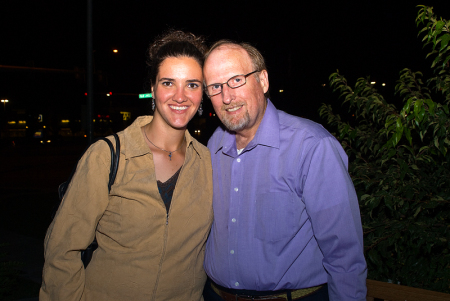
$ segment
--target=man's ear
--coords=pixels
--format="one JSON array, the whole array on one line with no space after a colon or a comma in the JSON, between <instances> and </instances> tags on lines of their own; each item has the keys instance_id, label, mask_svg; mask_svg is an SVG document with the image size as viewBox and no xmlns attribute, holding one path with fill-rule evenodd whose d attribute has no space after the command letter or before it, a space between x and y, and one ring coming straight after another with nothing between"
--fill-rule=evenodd
<instances>
[{"instance_id":1,"label":"man's ear","mask_svg":"<svg viewBox=\"0 0 450 301\"><path fill-rule=\"evenodd\" d=\"M266 93L268 91L269 87L268 73L267 70L263 70L259 72L259 78L261 86L263 89L264 93Z\"/></svg>"}]
</instances>

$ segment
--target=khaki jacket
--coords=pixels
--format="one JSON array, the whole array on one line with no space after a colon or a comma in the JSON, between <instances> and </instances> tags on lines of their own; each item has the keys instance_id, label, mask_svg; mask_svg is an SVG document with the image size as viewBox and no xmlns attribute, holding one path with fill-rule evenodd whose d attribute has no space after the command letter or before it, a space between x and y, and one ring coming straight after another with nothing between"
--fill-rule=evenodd
<instances>
[{"instance_id":1,"label":"khaki jacket","mask_svg":"<svg viewBox=\"0 0 450 301\"><path fill-rule=\"evenodd\" d=\"M120 162L116 179L109 194L107 185L110 167L110 149L103 140L93 144L78 163L77 169L54 220L48 229L45 240L45 260L40 300L106 300L110 301L119 300L202 300L202 291L206 276L203 269L204 249L213 218L212 209L212 170L209 150L186 132L187 147L185 161L178 178L168 215L157 186L152 155L139 129L153 119L149 115L138 118L132 125L118 134L121 142ZM99 246L85 271L80 258L80 251L86 248L93 240L96 235Z\"/></svg>"}]
</instances>

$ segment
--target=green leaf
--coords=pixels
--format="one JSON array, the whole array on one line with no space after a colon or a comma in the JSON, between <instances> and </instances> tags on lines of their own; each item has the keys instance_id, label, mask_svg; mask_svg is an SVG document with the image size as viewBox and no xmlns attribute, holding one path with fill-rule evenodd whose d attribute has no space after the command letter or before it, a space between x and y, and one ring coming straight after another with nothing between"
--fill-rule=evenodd
<instances>
[{"instance_id":1,"label":"green leaf","mask_svg":"<svg viewBox=\"0 0 450 301\"><path fill-rule=\"evenodd\" d=\"M450 55L448 56L447 57L443 62L442 67L445 67L447 63L448 63L450 59ZM442 71L444 71L443 69Z\"/></svg>"},{"instance_id":2,"label":"green leaf","mask_svg":"<svg viewBox=\"0 0 450 301\"><path fill-rule=\"evenodd\" d=\"M441 47L439 51L441 52L445 47L447 47L448 44L450 40L450 34L446 34L441 37Z\"/></svg>"},{"instance_id":3,"label":"green leaf","mask_svg":"<svg viewBox=\"0 0 450 301\"><path fill-rule=\"evenodd\" d=\"M420 153L425 150L429 149L429 147L428 146L424 146L419 149L419 153Z\"/></svg>"},{"instance_id":4,"label":"green leaf","mask_svg":"<svg viewBox=\"0 0 450 301\"><path fill-rule=\"evenodd\" d=\"M350 126L349 125L348 123L342 131L341 130L340 136L341 141L345 136L347 133Z\"/></svg>"},{"instance_id":5,"label":"green leaf","mask_svg":"<svg viewBox=\"0 0 450 301\"><path fill-rule=\"evenodd\" d=\"M441 57L439 56L437 56L434 60L431 66L431 68L434 68L437 63L441 60Z\"/></svg>"},{"instance_id":6,"label":"green leaf","mask_svg":"<svg viewBox=\"0 0 450 301\"><path fill-rule=\"evenodd\" d=\"M398 117L396 121L396 125L397 129L399 128L403 128L402 122L401 121L401 117Z\"/></svg>"},{"instance_id":7,"label":"green leaf","mask_svg":"<svg viewBox=\"0 0 450 301\"><path fill-rule=\"evenodd\" d=\"M442 21L438 21L436 24L436 28L435 35L438 36L442 31L442 29L445 24L446 23Z\"/></svg>"},{"instance_id":8,"label":"green leaf","mask_svg":"<svg viewBox=\"0 0 450 301\"><path fill-rule=\"evenodd\" d=\"M434 112L436 105L431 99L426 99L425 101L429 108L430 115L434 115Z\"/></svg>"},{"instance_id":9,"label":"green leaf","mask_svg":"<svg viewBox=\"0 0 450 301\"><path fill-rule=\"evenodd\" d=\"M416 100L415 104L414 105L414 112L416 119L420 119L418 117L419 113L421 110L423 104L422 100Z\"/></svg>"},{"instance_id":10,"label":"green leaf","mask_svg":"<svg viewBox=\"0 0 450 301\"><path fill-rule=\"evenodd\" d=\"M418 215L422 208L419 206L416 210L414 214L414 218Z\"/></svg>"},{"instance_id":11,"label":"green leaf","mask_svg":"<svg viewBox=\"0 0 450 301\"><path fill-rule=\"evenodd\" d=\"M412 145L412 139L410 131L411 130L407 127L404 128L405 136L407 139L410 145Z\"/></svg>"},{"instance_id":12,"label":"green leaf","mask_svg":"<svg viewBox=\"0 0 450 301\"><path fill-rule=\"evenodd\" d=\"M388 158L390 158L396 154L396 150L392 148L392 149L389 150L388 154Z\"/></svg>"},{"instance_id":13,"label":"green leaf","mask_svg":"<svg viewBox=\"0 0 450 301\"><path fill-rule=\"evenodd\" d=\"M449 110L448 105L444 105L442 106L443 108L445 113L448 114L449 114Z\"/></svg>"},{"instance_id":14,"label":"green leaf","mask_svg":"<svg viewBox=\"0 0 450 301\"><path fill-rule=\"evenodd\" d=\"M434 143L435 147L439 149L439 141L437 135L434 139Z\"/></svg>"},{"instance_id":15,"label":"green leaf","mask_svg":"<svg viewBox=\"0 0 450 301\"><path fill-rule=\"evenodd\" d=\"M367 194L363 194L365 195L362 195L360 200L363 201L367 198L371 196L372 195Z\"/></svg>"}]
</instances>

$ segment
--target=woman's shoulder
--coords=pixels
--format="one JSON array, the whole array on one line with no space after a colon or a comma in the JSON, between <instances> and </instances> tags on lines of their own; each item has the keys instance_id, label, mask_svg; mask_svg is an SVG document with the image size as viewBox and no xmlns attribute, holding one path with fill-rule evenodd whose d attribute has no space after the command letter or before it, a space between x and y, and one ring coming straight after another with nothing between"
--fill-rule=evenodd
<instances>
[{"instance_id":1,"label":"woman's shoulder","mask_svg":"<svg viewBox=\"0 0 450 301\"><path fill-rule=\"evenodd\" d=\"M99 138L89 146L83 155L80 161L86 162L88 164L92 164L96 163L97 164L99 163L107 165L110 163L111 157L111 149L108 143L103 139L109 140L115 151L116 145L115 137L112 135L103 138ZM123 133L118 133L119 139L122 140Z\"/></svg>"},{"instance_id":2,"label":"woman's shoulder","mask_svg":"<svg viewBox=\"0 0 450 301\"><path fill-rule=\"evenodd\" d=\"M210 158L210 152L208 148L204 145L198 141L198 140L191 136L191 142L190 142L195 150L199 155L202 158Z\"/></svg>"}]
</instances>

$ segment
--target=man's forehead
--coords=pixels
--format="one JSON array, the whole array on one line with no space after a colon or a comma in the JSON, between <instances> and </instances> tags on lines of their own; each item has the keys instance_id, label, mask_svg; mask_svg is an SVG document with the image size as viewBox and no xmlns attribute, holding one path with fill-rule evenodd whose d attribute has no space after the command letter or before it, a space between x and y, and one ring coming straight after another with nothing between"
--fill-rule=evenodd
<instances>
[{"instance_id":1,"label":"man's forehead","mask_svg":"<svg viewBox=\"0 0 450 301\"><path fill-rule=\"evenodd\" d=\"M213 75L213 77L217 77L217 75L221 75L226 76L230 75L232 76L245 73L250 68L251 70L251 60L247 52L241 47L237 45L222 45L212 51L205 62L204 67L205 75L209 77Z\"/></svg>"},{"instance_id":2,"label":"man's forehead","mask_svg":"<svg viewBox=\"0 0 450 301\"><path fill-rule=\"evenodd\" d=\"M238 45L230 44L225 44L227 45L222 45L215 49L211 52L207 59L207 61L211 59L213 60L217 58L222 59L220 58L227 57L229 61L230 60L239 61L243 63L251 63L251 60L248 54L245 49Z\"/></svg>"}]
</instances>

